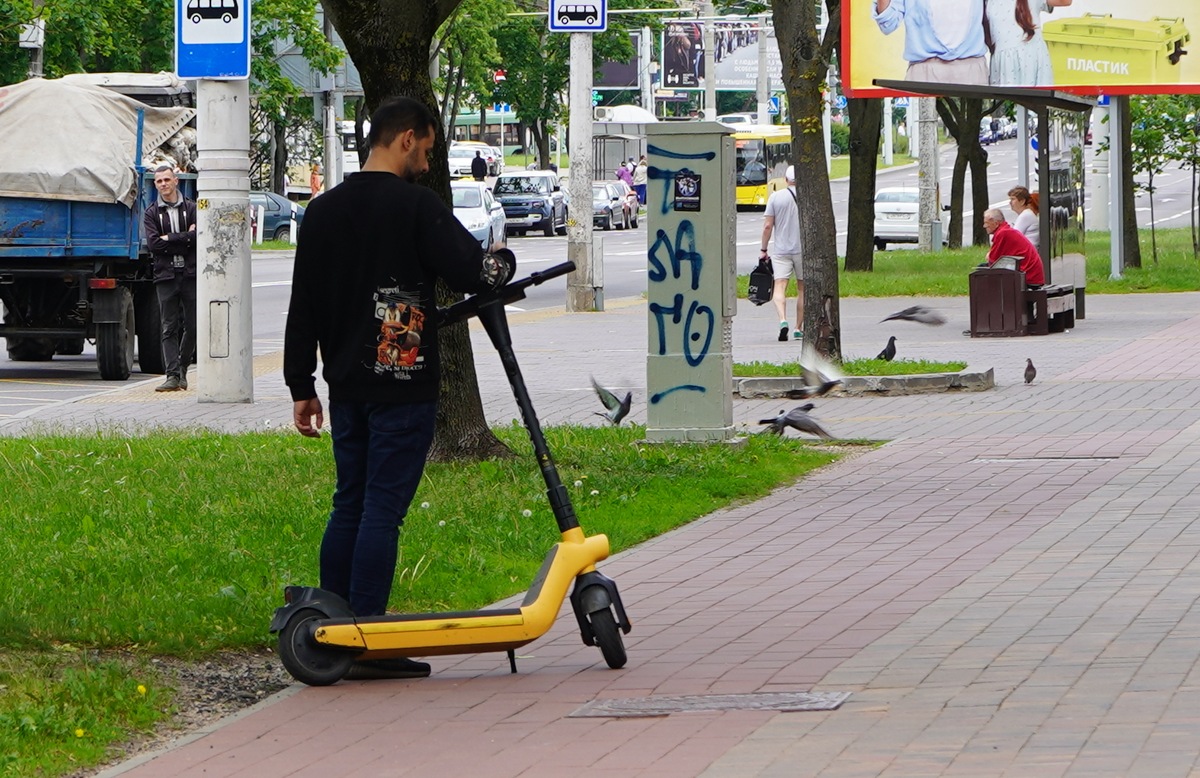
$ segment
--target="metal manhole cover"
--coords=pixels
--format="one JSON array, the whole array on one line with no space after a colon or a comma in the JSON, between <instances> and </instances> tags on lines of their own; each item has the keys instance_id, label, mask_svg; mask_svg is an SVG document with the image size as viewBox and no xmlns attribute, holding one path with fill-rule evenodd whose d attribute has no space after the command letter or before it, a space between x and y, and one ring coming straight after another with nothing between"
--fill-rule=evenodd
<instances>
[{"instance_id":1,"label":"metal manhole cover","mask_svg":"<svg viewBox=\"0 0 1200 778\"><path fill-rule=\"evenodd\" d=\"M762 710L787 712L836 710L851 694L847 692L767 692L740 694L661 696L593 700L571 713L569 717L645 717L666 716L673 713L736 710Z\"/></svg>"}]
</instances>

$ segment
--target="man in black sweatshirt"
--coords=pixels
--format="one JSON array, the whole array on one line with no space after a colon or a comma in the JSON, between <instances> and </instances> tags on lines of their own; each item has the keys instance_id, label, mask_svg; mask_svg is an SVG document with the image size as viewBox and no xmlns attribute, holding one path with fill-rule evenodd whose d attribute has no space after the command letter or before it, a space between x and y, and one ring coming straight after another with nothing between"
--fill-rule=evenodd
<instances>
[{"instance_id":1,"label":"man in black sweatshirt","mask_svg":"<svg viewBox=\"0 0 1200 778\"><path fill-rule=\"evenodd\" d=\"M414 182L428 170L438 121L420 101L397 96L384 102L371 118L370 155L363 169L310 203L299 232L292 291L285 333L284 376L294 402L294 425L302 435L317 437L324 418L314 379L319 349L329 396L336 478L333 506L320 549L320 587L346 598L357 617L384 614L395 573L399 529L421 478L433 435L439 384L440 351L435 320L434 284L439 277L459 292L483 292L508 282L514 270L510 252L487 254L433 191ZM429 665L405 659L374 662L359 678L375 670L388 677L422 677L429 674Z\"/></svg>"}]
</instances>

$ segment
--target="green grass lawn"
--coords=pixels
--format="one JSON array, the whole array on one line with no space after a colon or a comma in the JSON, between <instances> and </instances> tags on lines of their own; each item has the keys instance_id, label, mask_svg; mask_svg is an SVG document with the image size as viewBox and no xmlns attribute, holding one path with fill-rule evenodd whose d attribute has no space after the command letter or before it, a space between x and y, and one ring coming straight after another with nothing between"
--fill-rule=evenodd
<instances>
[{"instance_id":1,"label":"green grass lawn","mask_svg":"<svg viewBox=\"0 0 1200 778\"><path fill-rule=\"evenodd\" d=\"M956 372L966 368L966 362L960 361L937 362L924 360L897 359L890 362L872 358L848 359L840 365L842 370L846 376L885 376ZM799 360L781 363L759 361L733 364L732 374L736 377L794 377L802 374Z\"/></svg>"},{"instance_id":2,"label":"green grass lawn","mask_svg":"<svg viewBox=\"0 0 1200 778\"><path fill-rule=\"evenodd\" d=\"M840 293L844 297L922 296L964 296L968 294L968 274L986 257L986 250L980 246L929 253L902 249L875 253L873 272L840 272ZM1109 234L1105 232L1089 232L1086 238L1087 294L1200 291L1200 261L1192 256L1190 231L1186 229L1158 230L1159 260L1156 265L1151 258L1149 230L1141 230L1143 268L1126 268L1121 280L1110 280ZM739 276L739 296L746 297L747 276ZM789 288L788 295L795 296L794 281Z\"/></svg>"},{"instance_id":3,"label":"green grass lawn","mask_svg":"<svg viewBox=\"0 0 1200 778\"><path fill-rule=\"evenodd\" d=\"M266 628L286 584L318 584L317 553L328 510L334 475L329 436L314 440L277 433L230 435L203 433L0 439L0 459L6 480L0 555L19 562L0 595L0 776L59 776L102 761L115 746L170 714L172 691L148 661L157 654L197 658L222 649L250 649L274 643ZM558 534L524 428L514 425L497 431L518 456L484 463L430 465L406 522L391 607L404 612L477 608L526 589ZM751 435L733 457L727 445L645 445L643 428L556 427L546 431L567 490L587 532L608 534L614 554L727 505L760 497L837 457L835 450L773 435Z\"/></svg>"}]
</instances>

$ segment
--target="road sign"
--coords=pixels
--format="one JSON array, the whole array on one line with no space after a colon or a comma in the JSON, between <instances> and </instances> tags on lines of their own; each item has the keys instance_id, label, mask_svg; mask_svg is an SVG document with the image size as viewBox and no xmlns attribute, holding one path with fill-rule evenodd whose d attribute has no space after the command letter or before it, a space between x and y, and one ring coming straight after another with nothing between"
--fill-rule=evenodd
<instances>
[{"instance_id":1,"label":"road sign","mask_svg":"<svg viewBox=\"0 0 1200 778\"><path fill-rule=\"evenodd\" d=\"M778 115L781 109L780 98L776 96L771 96L768 100L768 114L773 115Z\"/></svg>"},{"instance_id":2,"label":"road sign","mask_svg":"<svg viewBox=\"0 0 1200 778\"><path fill-rule=\"evenodd\" d=\"M498 84L506 80L506 72L503 70L498 70L494 72L493 80L494 78L494 83Z\"/></svg>"},{"instance_id":3,"label":"road sign","mask_svg":"<svg viewBox=\"0 0 1200 778\"><path fill-rule=\"evenodd\" d=\"M607 0L551 0L549 6L549 29L553 32L604 32L607 27Z\"/></svg>"},{"instance_id":4,"label":"road sign","mask_svg":"<svg viewBox=\"0 0 1200 778\"><path fill-rule=\"evenodd\" d=\"M507 103L494 103L491 109L495 112L502 113L511 113L512 109L511 104Z\"/></svg>"},{"instance_id":5,"label":"road sign","mask_svg":"<svg viewBox=\"0 0 1200 778\"><path fill-rule=\"evenodd\" d=\"M235 80L248 78L250 73L250 0L175 0L176 74L183 79L201 78Z\"/></svg>"},{"instance_id":6,"label":"road sign","mask_svg":"<svg viewBox=\"0 0 1200 778\"><path fill-rule=\"evenodd\" d=\"M833 101L834 107L838 110L845 110L847 106L847 99L845 95L840 94L835 96Z\"/></svg>"},{"instance_id":7,"label":"road sign","mask_svg":"<svg viewBox=\"0 0 1200 778\"><path fill-rule=\"evenodd\" d=\"M893 106L900 108L908 108L910 104L910 97L898 97L893 100Z\"/></svg>"}]
</instances>

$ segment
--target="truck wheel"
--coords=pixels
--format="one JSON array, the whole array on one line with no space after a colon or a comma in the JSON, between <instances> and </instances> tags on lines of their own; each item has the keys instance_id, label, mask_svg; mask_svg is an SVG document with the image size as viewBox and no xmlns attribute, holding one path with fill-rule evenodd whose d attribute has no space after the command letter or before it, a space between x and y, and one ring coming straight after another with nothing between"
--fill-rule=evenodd
<instances>
[{"instance_id":1,"label":"truck wheel","mask_svg":"<svg viewBox=\"0 0 1200 778\"><path fill-rule=\"evenodd\" d=\"M8 357L10 361L50 361L55 353L55 341L48 338L7 338Z\"/></svg>"},{"instance_id":2,"label":"truck wheel","mask_svg":"<svg viewBox=\"0 0 1200 778\"><path fill-rule=\"evenodd\" d=\"M118 298L118 322L96 324L96 341L98 365L102 380L127 380L131 374L134 357L135 320L132 295L126 286L117 290Z\"/></svg>"},{"instance_id":3,"label":"truck wheel","mask_svg":"<svg viewBox=\"0 0 1200 778\"><path fill-rule=\"evenodd\" d=\"M134 295L135 320L137 341L137 355L140 372L149 375L162 375L165 371L165 362L162 351L161 314L155 289L151 283L147 282L138 285Z\"/></svg>"}]
</instances>

